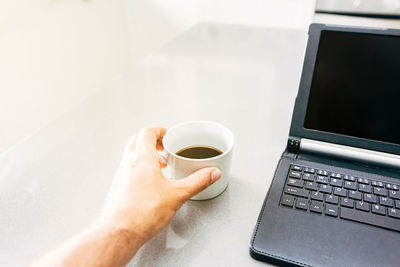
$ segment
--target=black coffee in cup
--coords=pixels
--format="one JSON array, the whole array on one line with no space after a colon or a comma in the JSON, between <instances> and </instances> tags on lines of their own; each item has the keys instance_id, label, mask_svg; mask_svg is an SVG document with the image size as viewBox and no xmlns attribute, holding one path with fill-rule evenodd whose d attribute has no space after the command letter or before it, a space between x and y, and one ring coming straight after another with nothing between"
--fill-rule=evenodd
<instances>
[{"instance_id":1,"label":"black coffee in cup","mask_svg":"<svg viewBox=\"0 0 400 267\"><path fill-rule=\"evenodd\" d=\"M208 146L191 146L182 149L175 153L177 154L177 155L188 158L195 159L202 159L211 158L222 154L223 152L218 149L214 147Z\"/></svg>"}]
</instances>

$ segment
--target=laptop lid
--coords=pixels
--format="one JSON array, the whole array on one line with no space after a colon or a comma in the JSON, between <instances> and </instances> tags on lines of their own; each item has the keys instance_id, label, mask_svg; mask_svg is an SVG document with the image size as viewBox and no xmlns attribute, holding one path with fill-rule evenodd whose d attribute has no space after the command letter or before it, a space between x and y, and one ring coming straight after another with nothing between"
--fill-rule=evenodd
<instances>
[{"instance_id":1,"label":"laptop lid","mask_svg":"<svg viewBox=\"0 0 400 267\"><path fill-rule=\"evenodd\" d=\"M400 30L381 28L361 28L319 24L311 24L309 31L309 37L298 94L295 104L290 131L290 137L303 138L400 155Z\"/></svg>"}]
</instances>

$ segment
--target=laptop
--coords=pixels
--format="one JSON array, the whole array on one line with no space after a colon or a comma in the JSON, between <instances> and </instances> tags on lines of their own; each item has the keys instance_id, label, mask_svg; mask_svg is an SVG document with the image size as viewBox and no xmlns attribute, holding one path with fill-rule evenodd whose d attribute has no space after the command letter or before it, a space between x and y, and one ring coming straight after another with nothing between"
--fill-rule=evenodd
<instances>
[{"instance_id":1,"label":"laptop","mask_svg":"<svg viewBox=\"0 0 400 267\"><path fill-rule=\"evenodd\" d=\"M251 240L250 253L254 259L287 266L400 266L400 37L400 30L390 29L312 24L309 29L308 41L298 93L295 103L287 146L277 165L271 185L264 202Z\"/></svg>"}]
</instances>

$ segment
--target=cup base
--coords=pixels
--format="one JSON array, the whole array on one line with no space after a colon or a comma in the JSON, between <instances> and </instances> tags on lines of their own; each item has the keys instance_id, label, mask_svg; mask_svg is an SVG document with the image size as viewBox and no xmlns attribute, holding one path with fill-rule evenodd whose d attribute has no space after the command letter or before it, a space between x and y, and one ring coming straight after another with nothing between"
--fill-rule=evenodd
<instances>
[{"instance_id":1,"label":"cup base","mask_svg":"<svg viewBox=\"0 0 400 267\"><path fill-rule=\"evenodd\" d=\"M228 183L223 190L219 193L217 195L211 196L201 196L201 192L193 197L191 198L190 199L190 200L197 201L201 201L210 200L216 198L221 195L225 192L228 186Z\"/></svg>"}]
</instances>

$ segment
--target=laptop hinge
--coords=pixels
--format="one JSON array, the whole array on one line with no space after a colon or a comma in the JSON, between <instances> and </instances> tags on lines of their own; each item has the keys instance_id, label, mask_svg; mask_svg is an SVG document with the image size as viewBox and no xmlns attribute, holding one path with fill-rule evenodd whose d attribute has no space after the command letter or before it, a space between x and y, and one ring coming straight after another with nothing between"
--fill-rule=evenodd
<instances>
[{"instance_id":1,"label":"laptop hinge","mask_svg":"<svg viewBox=\"0 0 400 267\"><path fill-rule=\"evenodd\" d=\"M299 144L301 152L306 152L316 154L320 154L337 158L360 162L376 165L386 166L392 168L400 169L400 157L399 155L365 149L342 145L319 141L307 139L302 138L300 144Z\"/></svg>"},{"instance_id":2,"label":"laptop hinge","mask_svg":"<svg viewBox=\"0 0 400 267\"><path fill-rule=\"evenodd\" d=\"M300 138L289 136L287 144L287 150L292 153L297 154L300 152Z\"/></svg>"}]
</instances>

